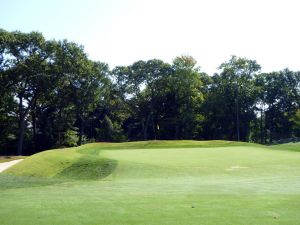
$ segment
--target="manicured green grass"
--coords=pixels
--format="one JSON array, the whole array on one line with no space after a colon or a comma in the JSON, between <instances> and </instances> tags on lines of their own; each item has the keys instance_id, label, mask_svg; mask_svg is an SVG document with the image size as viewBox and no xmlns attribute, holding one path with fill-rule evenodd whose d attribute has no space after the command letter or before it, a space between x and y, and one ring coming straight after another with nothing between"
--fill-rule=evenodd
<instances>
[{"instance_id":1,"label":"manicured green grass","mask_svg":"<svg viewBox=\"0 0 300 225\"><path fill-rule=\"evenodd\" d=\"M291 143L283 144L273 145L269 147L273 149L284 150L295 151L300 152L300 142L295 142L297 143Z\"/></svg>"},{"instance_id":2,"label":"manicured green grass","mask_svg":"<svg viewBox=\"0 0 300 225\"><path fill-rule=\"evenodd\" d=\"M76 148L43 152L28 158L7 170L0 177L0 224L9 225L26 225L37 224L42 225L75 224L132 225L138 224L147 225L166 225L201 224L268 225L277 224L296 225L300 223L300 153L291 151L278 151L268 147L252 144L219 141L203 142L183 141L157 142L136 142L112 144L108 143L89 144Z\"/></svg>"}]
</instances>

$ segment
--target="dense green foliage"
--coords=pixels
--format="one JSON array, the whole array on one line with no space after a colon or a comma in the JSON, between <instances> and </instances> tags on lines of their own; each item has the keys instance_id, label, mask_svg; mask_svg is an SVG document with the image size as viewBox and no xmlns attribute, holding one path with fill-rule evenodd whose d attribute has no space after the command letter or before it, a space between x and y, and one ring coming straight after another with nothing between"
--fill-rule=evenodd
<instances>
[{"instance_id":1,"label":"dense green foliage","mask_svg":"<svg viewBox=\"0 0 300 225\"><path fill-rule=\"evenodd\" d=\"M178 140L183 139L206 140L214 139L248 141L262 143L271 143L280 139L300 137L299 123L300 85L300 72L294 72L287 69L278 72L260 73L260 66L256 61L234 56L220 66L219 73L210 76L200 70L195 59L186 55L176 57L171 65L155 58L147 61L141 60L127 66L119 66L110 70L107 64L89 60L82 46L66 41L45 40L42 34L36 32L26 33L0 31L0 154L13 155L30 154L56 147L69 147L96 141L111 141L116 142L138 140Z\"/></svg>"},{"instance_id":2,"label":"dense green foliage","mask_svg":"<svg viewBox=\"0 0 300 225\"><path fill-rule=\"evenodd\" d=\"M299 190L300 184L300 156L298 152L289 151L290 146L300 147L299 142L287 145L276 145L276 150L263 145L237 142L218 141L150 141L144 142L110 143L94 143L72 148L47 151L31 156L0 174L0 220L3 225L28 225L35 224L48 225L70 224L74 225L95 224L122 224L126 225L143 224L154 225L158 224L175 225L187 224L224 225L228 224L243 225L250 225L254 224L267 225L277 224L286 225L299 224L300 194Z\"/></svg>"}]
</instances>

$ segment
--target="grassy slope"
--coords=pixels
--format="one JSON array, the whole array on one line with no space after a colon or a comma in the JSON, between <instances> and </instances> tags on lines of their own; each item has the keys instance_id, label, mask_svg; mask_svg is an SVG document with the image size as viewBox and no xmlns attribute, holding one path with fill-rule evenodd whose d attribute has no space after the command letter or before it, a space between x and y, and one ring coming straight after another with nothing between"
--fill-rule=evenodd
<instances>
[{"instance_id":1,"label":"grassy slope","mask_svg":"<svg viewBox=\"0 0 300 225\"><path fill-rule=\"evenodd\" d=\"M108 176L115 167L117 162L109 157L107 158L102 155L99 157L100 153L110 150L124 150L122 151L131 150L125 154L135 153L134 150L149 149L166 149L199 148L231 147L242 146L255 146L260 147L260 145L239 142L221 141L149 141L143 142L108 143L97 143L89 144L76 148L53 150L46 151L34 155L13 167L5 171L6 174L18 175L18 176L41 177L46 177L82 179L93 179L98 177L97 172L97 168ZM160 158L162 155L154 153ZM107 166L107 164L111 164L111 166Z\"/></svg>"},{"instance_id":2,"label":"grassy slope","mask_svg":"<svg viewBox=\"0 0 300 225\"><path fill-rule=\"evenodd\" d=\"M106 143L90 144L77 148L44 152L28 158L19 164L6 171L0 178L0 221L4 224L52 224L124 224L170 224L174 225L178 224L259 224L299 224L300 196L300 156L298 152L284 151L275 151L258 145L218 141L206 142L178 141L180 142L146 142L111 144Z\"/></svg>"},{"instance_id":3,"label":"grassy slope","mask_svg":"<svg viewBox=\"0 0 300 225\"><path fill-rule=\"evenodd\" d=\"M283 144L273 145L269 147L272 149L280 150L284 150L295 151L300 152L300 142L296 142L298 143L291 143Z\"/></svg>"}]
</instances>

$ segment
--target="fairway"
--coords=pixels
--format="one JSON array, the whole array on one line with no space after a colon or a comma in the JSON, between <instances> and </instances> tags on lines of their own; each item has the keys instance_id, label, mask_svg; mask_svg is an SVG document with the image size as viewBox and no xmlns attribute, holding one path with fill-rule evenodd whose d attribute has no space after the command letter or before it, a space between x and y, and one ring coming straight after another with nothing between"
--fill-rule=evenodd
<instances>
[{"instance_id":1,"label":"fairway","mask_svg":"<svg viewBox=\"0 0 300 225\"><path fill-rule=\"evenodd\" d=\"M291 145L270 147L255 144L224 141L154 141L150 142L104 143L87 144L76 148L46 151L26 158L21 162L0 174L0 225L7 225L114 225L220 225L270 225L274 224L287 225L295 225L300 224L300 153L295 150L300 148L299 144L291 144L294 151L290 151Z\"/></svg>"}]
</instances>

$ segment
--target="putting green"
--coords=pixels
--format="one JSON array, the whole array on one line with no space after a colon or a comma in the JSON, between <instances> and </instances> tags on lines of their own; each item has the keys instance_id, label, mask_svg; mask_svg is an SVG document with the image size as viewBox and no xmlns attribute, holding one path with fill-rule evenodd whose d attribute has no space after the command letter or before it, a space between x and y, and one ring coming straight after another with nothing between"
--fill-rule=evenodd
<instances>
[{"instance_id":1,"label":"putting green","mask_svg":"<svg viewBox=\"0 0 300 225\"><path fill-rule=\"evenodd\" d=\"M103 143L85 145L78 148L59 150L46 151L27 158L20 163L10 168L0 175L0 218L1 224L9 225L44 224L101 224L105 225L116 224L129 225L140 224L147 225L168 224L172 225L195 224L230 224L241 225L300 224L300 156L299 152L285 150L285 145L276 148L244 143L217 141L204 142L190 141L158 141L156 142L135 142L115 144Z\"/></svg>"}]
</instances>

